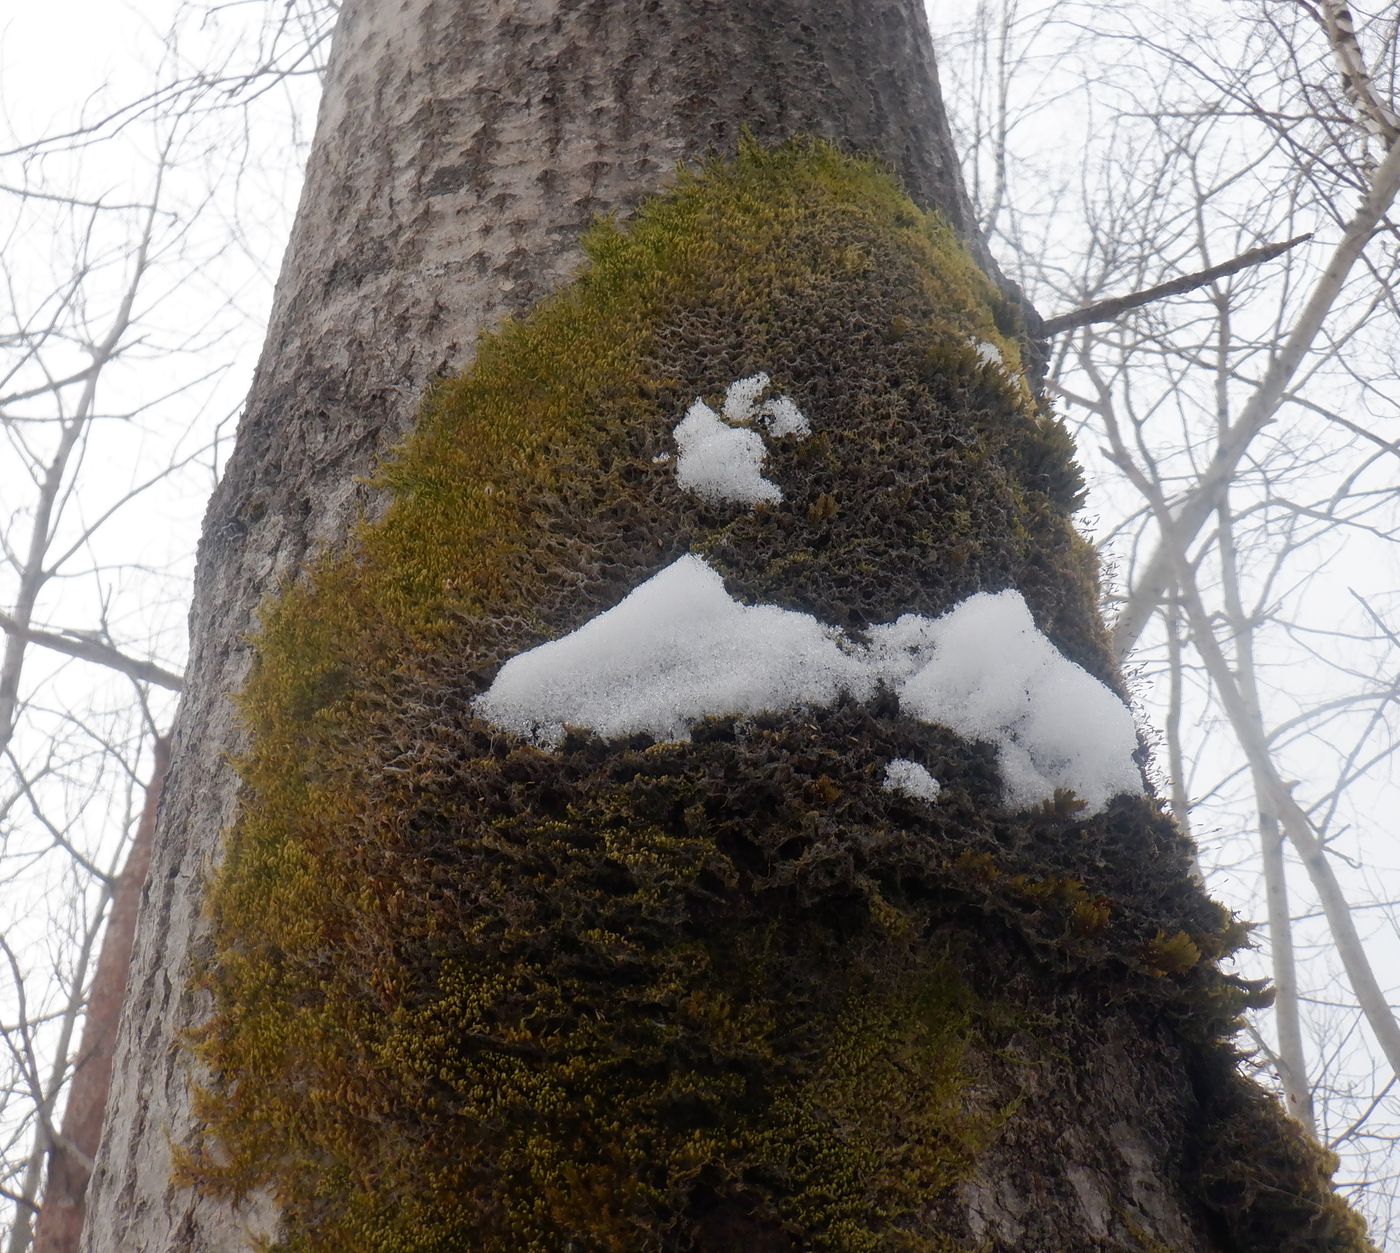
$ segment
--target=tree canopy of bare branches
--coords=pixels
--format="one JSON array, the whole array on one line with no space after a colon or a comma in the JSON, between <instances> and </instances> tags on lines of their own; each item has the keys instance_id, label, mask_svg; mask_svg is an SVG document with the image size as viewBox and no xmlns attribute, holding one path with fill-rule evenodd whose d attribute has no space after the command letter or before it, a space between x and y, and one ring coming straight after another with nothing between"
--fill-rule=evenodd
<instances>
[{"instance_id":1,"label":"tree canopy of bare branches","mask_svg":"<svg viewBox=\"0 0 1400 1253\"><path fill-rule=\"evenodd\" d=\"M1400 383L1396 371L1397 18L1393 8L1320 3L1153 6L1008 1L979 4L972 20L946 32L944 70L959 76L974 198L997 252L1057 329L1048 384L1075 426L1091 472L1095 531L1111 562L1116 642L1138 673L1138 692L1178 819L1196 833L1207 880L1245 916L1259 921L1259 961L1278 989L1275 1008L1252 1025L1259 1065L1274 1077L1296 1117L1342 1154L1354 1188L1382 1240L1394 1232L1397 1158L1397 907L1400 889L1388 817L1395 807L1396 643ZM1306 234L1301 246L1244 269L1229 263ZM1050 149L1040 140L1051 117L1060 142ZM1088 324L1084 308L1105 310L1114 320Z\"/></svg>"}]
</instances>

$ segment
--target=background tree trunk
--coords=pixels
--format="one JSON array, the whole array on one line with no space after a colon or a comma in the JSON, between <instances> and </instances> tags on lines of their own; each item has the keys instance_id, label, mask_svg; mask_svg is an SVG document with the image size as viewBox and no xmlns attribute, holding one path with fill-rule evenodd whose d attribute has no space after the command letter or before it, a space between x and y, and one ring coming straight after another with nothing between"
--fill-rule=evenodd
<instances>
[{"instance_id":1,"label":"background tree trunk","mask_svg":"<svg viewBox=\"0 0 1400 1253\"><path fill-rule=\"evenodd\" d=\"M139 905L149 869L158 807L169 759L169 740L155 739L151 778L125 863L112 888L112 902L89 997L80 1046L66 1100L58 1141L50 1145L42 1204L35 1230L34 1253L77 1253L84 1220L86 1190L100 1139L122 1006L131 962Z\"/></svg>"},{"instance_id":2,"label":"background tree trunk","mask_svg":"<svg viewBox=\"0 0 1400 1253\"><path fill-rule=\"evenodd\" d=\"M468 4L458 0L346 1L337 31L312 156L262 358L232 457L205 519L191 620L191 656L118 1049L105 1135L90 1191L87 1249L242 1249L268 1214L234 1214L170 1184L171 1148L191 1132L189 1065L177 1037L207 1010L187 984L204 936L200 887L237 805L237 787L225 759L240 746L229 697L245 680L251 656L246 640L259 602L317 551L341 540L361 508L374 506L358 482L410 427L428 379L466 364L479 330L530 304L562 281L578 262L578 235L597 213L623 212L663 182L680 161L733 151L743 127L767 143L800 133L823 135L889 160L915 196L965 230L970 219L942 106L922 6L905 0L843 0L836 4L585 0Z\"/></svg>"}]
</instances>

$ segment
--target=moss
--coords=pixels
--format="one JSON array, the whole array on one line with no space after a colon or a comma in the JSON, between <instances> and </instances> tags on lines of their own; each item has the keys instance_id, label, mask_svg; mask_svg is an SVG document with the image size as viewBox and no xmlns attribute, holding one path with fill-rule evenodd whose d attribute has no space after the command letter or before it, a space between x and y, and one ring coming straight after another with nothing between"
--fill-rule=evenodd
<instances>
[{"instance_id":1,"label":"moss","mask_svg":"<svg viewBox=\"0 0 1400 1253\"><path fill-rule=\"evenodd\" d=\"M1170 936L1160 931L1141 949L1142 961L1149 972L1160 975L1180 975L1194 968L1200 960L1200 948L1186 932L1178 931Z\"/></svg>"},{"instance_id":2,"label":"moss","mask_svg":"<svg viewBox=\"0 0 1400 1253\"><path fill-rule=\"evenodd\" d=\"M1274 1250L1280 1253L1347 1253L1372 1249L1363 1221L1329 1185L1338 1163L1335 1155L1317 1145L1297 1122L1280 1116L1276 1101L1240 1074L1224 1049L1199 1061L1207 1073L1197 1073L1198 1088L1205 1097L1200 1121L1204 1131L1190 1165L1197 1184L1218 1218L1222 1240L1228 1248Z\"/></svg>"},{"instance_id":3,"label":"moss","mask_svg":"<svg viewBox=\"0 0 1400 1253\"><path fill-rule=\"evenodd\" d=\"M208 1131L185 1155L190 1180L225 1195L269 1187L285 1211L285 1249L943 1249L969 1242L954 1197L995 1141L1031 1116L1001 1058L1009 1032L1059 1040L1055 1004L1071 995L1212 1055L1256 992L1215 965L1239 931L1191 882L1188 845L1150 800L1125 798L1091 818L1067 795L1034 814L1000 810L993 751L900 716L892 701L699 727L692 744L604 743L580 733L549 754L507 737L473 716L471 702L508 656L579 626L688 549L705 554L738 597L789 605L853 631L908 611L937 615L974 591L1018 587L1055 643L1110 684L1119 682L1097 613L1097 563L1069 521L1081 489L1065 432L1027 389L1007 308L944 223L917 210L880 168L814 143L742 154L689 175L621 226L603 222L584 241L589 262L572 286L480 343L473 369L432 389L414 435L378 477L392 501L385 515L268 605L242 707L249 734L244 801L210 894L214 953L200 977L215 1010L193 1043L212 1078L198 1105ZM681 494L661 454L684 407L761 368L813 419L814 437L774 448L768 472L785 490L782 505L738 512ZM932 810L882 789L882 766L895 756L924 761L944 784ZM973 341L994 342L1011 368L985 366Z\"/></svg>"}]
</instances>

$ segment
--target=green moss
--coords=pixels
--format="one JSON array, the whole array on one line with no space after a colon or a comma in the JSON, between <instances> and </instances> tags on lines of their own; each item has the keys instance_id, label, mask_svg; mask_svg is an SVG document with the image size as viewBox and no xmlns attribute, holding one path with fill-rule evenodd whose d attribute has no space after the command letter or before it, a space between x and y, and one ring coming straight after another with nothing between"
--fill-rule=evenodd
<instances>
[{"instance_id":1,"label":"green moss","mask_svg":"<svg viewBox=\"0 0 1400 1253\"><path fill-rule=\"evenodd\" d=\"M1218 1216L1230 1247L1294 1253L1352 1253L1372 1249L1363 1220L1331 1189L1330 1180L1338 1164L1336 1156L1315 1143L1298 1122L1280 1116L1276 1101L1238 1073L1223 1051L1200 1062L1210 1073L1196 1076L1205 1101L1200 1123L1205 1131L1190 1163L1199 1187Z\"/></svg>"},{"instance_id":2,"label":"green moss","mask_svg":"<svg viewBox=\"0 0 1400 1253\"><path fill-rule=\"evenodd\" d=\"M227 1195L267 1187L284 1209L286 1249L946 1249L966 1240L953 1198L996 1136L1031 1117L996 1062L1011 1025L1057 1021L1019 972L1037 962L1050 988L1081 979L1109 1006L1209 1051L1255 993L1184 951L1220 956L1239 937L1189 879L1189 847L1151 801L1126 798L1088 819L1069 796L1031 815L1001 811L993 754L876 701L802 716L704 723L691 744L603 743L579 733L548 754L484 725L470 705L506 658L590 619L686 550L704 553L737 596L797 607L851 631L910 612L938 615L972 592L1016 586L1059 647L1110 683L1119 683L1098 617L1096 560L1069 522L1081 487L1064 430L1026 388L1008 310L944 223L917 210L883 171L820 144L796 144L708 167L585 241L588 263L572 286L480 343L472 370L433 389L414 436L378 476L390 508L265 608L255 668L240 702L249 733L243 806L210 892L214 951L200 978L215 1011L193 1042L212 1079L197 1104L208 1131L184 1158L191 1181ZM781 506L738 512L679 493L662 453L685 406L760 368L813 419L812 439L778 442L768 466L786 494ZM938 807L913 805L879 786L884 762L901 755L925 761L945 785ZM984 366L972 341L994 342L1011 368Z\"/></svg>"}]
</instances>

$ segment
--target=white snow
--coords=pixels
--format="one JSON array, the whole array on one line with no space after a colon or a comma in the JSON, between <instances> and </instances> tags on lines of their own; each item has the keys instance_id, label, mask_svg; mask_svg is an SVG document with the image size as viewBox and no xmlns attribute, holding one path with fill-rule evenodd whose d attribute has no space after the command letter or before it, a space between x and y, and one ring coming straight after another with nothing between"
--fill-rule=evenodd
<instances>
[{"instance_id":1,"label":"white snow","mask_svg":"<svg viewBox=\"0 0 1400 1253\"><path fill-rule=\"evenodd\" d=\"M766 373L761 372L754 375L736 380L728 387L723 407L723 416L729 423L742 424L751 421L754 415L758 400L769 385L770 379Z\"/></svg>"},{"instance_id":2,"label":"white snow","mask_svg":"<svg viewBox=\"0 0 1400 1253\"><path fill-rule=\"evenodd\" d=\"M941 785L924 766L907 759L892 759L886 766L883 783L884 789L913 799L921 799L932 803L937 799L941 791Z\"/></svg>"},{"instance_id":3,"label":"white snow","mask_svg":"<svg viewBox=\"0 0 1400 1253\"><path fill-rule=\"evenodd\" d=\"M906 714L947 726L966 738L990 741L997 747L1006 800L1012 806L1030 806L1052 799L1056 789L1071 790L1095 813L1119 792L1142 792L1141 776L1133 757L1137 739L1131 713L1108 687L1066 658L1038 630L1019 592L973 595L936 621L910 615L870 633Z\"/></svg>"},{"instance_id":4,"label":"white snow","mask_svg":"<svg viewBox=\"0 0 1400 1253\"><path fill-rule=\"evenodd\" d=\"M794 436L805 438L811 434L810 422L790 397L782 394L761 404L757 404L771 382L768 373L760 373L734 381L727 390L722 414L729 423L743 424L751 422L764 427L774 437Z\"/></svg>"},{"instance_id":5,"label":"white snow","mask_svg":"<svg viewBox=\"0 0 1400 1253\"><path fill-rule=\"evenodd\" d=\"M753 430L728 426L702 401L696 400L673 432L679 452L676 468L677 481L681 487L708 499L753 505L764 502L776 503L782 499L781 489L763 476L762 470L767 452L762 436Z\"/></svg>"},{"instance_id":6,"label":"white snow","mask_svg":"<svg viewBox=\"0 0 1400 1253\"><path fill-rule=\"evenodd\" d=\"M811 427L806 417L789 397L783 396L758 404L770 381L767 373L760 373L731 382L722 409L722 417L700 399L694 401L673 431L679 453L675 468L679 486L711 500L751 505L781 501L782 489L762 475L768 449L756 426L765 429L771 437L808 437Z\"/></svg>"},{"instance_id":7,"label":"white snow","mask_svg":"<svg viewBox=\"0 0 1400 1253\"><path fill-rule=\"evenodd\" d=\"M973 345L981 361L985 364L1001 366L1005 363L1000 349L993 343L983 340L975 340Z\"/></svg>"},{"instance_id":8,"label":"white snow","mask_svg":"<svg viewBox=\"0 0 1400 1253\"><path fill-rule=\"evenodd\" d=\"M1024 808L1052 799L1057 788L1073 791L1094 813L1120 792L1141 793L1142 779L1133 758L1137 740L1130 712L1107 687L1059 653L1035 627L1022 596L1013 591L974 595L937 620L912 614L871 630L864 645L808 615L770 605L745 606L730 598L719 575L699 557L684 556L575 632L510 659L475 705L482 716L504 729L546 745L557 745L567 725L587 728L608 739L644 732L660 740L687 740L695 723L708 716L748 716L832 703L843 695L867 700L881 683L897 693L903 713L996 746L1007 804Z\"/></svg>"},{"instance_id":9,"label":"white snow","mask_svg":"<svg viewBox=\"0 0 1400 1253\"><path fill-rule=\"evenodd\" d=\"M803 439L811 434L810 422L790 397L782 395L764 403L758 411L757 420L774 437L796 436Z\"/></svg>"},{"instance_id":10,"label":"white snow","mask_svg":"<svg viewBox=\"0 0 1400 1253\"><path fill-rule=\"evenodd\" d=\"M476 705L479 714L505 729L548 745L558 744L566 726L587 727L606 739L644 732L660 740L687 740L692 726L705 717L776 712L805 704L826 705L848 690L863 697L873 693L874 681L862 659L850 651L840 632L807 615L768 605L746 607L730 598L719 575L701 559L685 555L636 589L617 605L570 634L512 658Z\"/></svg>"}]
</instances>

